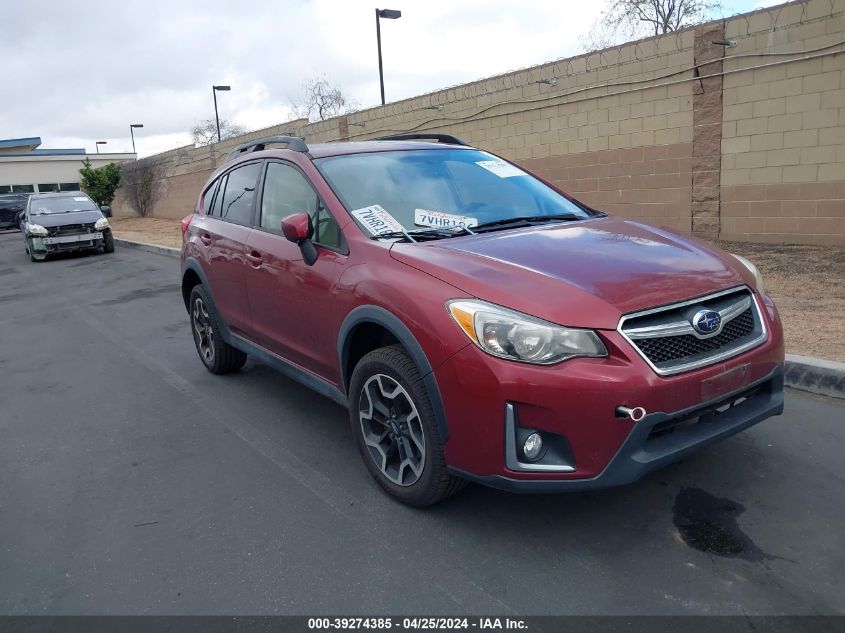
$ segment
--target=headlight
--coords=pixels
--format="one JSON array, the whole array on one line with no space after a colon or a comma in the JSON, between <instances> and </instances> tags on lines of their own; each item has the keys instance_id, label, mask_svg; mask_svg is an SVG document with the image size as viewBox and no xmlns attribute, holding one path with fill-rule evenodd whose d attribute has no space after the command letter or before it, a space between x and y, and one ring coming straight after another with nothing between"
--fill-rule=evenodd
<instances>
[{"instance_id":1,"label":"headlight","mask_svg":"<svg viewBox=\"0 0 845 633\"><path fill-rule=\"evenodd\" d=\"M39 236L47 236L48 232L46 228L40 225L30 223L26 223L26 230L30 235Z\"/></svg>"},{"instance_id":2,"label":"headlight","mask_svg":"<svg viewBox=\"0 0 845 633\"><path fill-rule=\"evenodd\" d=\"M523 314L481 301L473 300L455 300L447 303L447 308L454 319L472 341L485 352L498 357L535 364L552 364L577 356L607 356L607 350L595 332L588 330L566 328Z\"/></svg>"},{"instance_id":3,"label":"headlight","mask_svg":"<svg viewBox=\"0 0 845 633\"><path fill-rule=\"evenodd\" d=\"M100 231L104 230L110 227L108 220L106 218L102 218L97 220L94 226L95 230Z\"/></svg>"},{"instance_id":4,"label":"headlight","mask_svg":"<svg viewBox=\"0 0 845 633\"><path fill-rule=\"evenodd\" d=\"M735 258L749 270L755 278L756 289L761 295L765 295L765 285L761 274L755 265L747 259L739 255L733 254L731 255Z\"/></svg>"}]
</instances>

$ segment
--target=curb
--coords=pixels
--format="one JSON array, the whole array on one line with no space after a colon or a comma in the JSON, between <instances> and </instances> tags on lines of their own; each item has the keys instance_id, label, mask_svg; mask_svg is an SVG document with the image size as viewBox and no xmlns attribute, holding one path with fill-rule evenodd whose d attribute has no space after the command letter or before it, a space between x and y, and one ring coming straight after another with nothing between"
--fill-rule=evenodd
<instances>
[{"instance_id":1,"label":"curb","mask_svg":"<svg viewBox=\"0 0 845 633\"><path fill-rule=\"evenodd\" d=\"M845 399L845 363L830 361L787 353L785 366L784 381L786 386L830 397Z\"/></svg>"},{"instance_id":2,"label":"curb","mask_svg":"<svg viewBox=\"0 0 845 633\"><path fill-rule=\"evenodd\" d=\"M786 386L805 391L835 398L845 399L845 363L841 363L787 353L785 363L784 382ZM122 246L154 253L171 257L180 257L180 249L115 238L115 243Z\"/></svg>"},{"instance_id":3,"label":"curb","mask_svg":"<svg viewBox=\"0 0 845 633\"><path fill-rule=\"evenodd\" d=\"M171 257L179 257L181 252L180 249L145 243L128 240L115 237L114 240L116 245L154 253Z\"/></svg>"}]
</instances>

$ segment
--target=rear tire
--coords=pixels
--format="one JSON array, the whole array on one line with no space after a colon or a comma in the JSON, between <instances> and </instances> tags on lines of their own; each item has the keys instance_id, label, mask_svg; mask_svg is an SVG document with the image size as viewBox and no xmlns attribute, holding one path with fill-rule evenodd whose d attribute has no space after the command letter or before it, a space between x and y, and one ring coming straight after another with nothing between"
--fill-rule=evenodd
<instances>
[{"instance_id":1,"label":"rear tire","mask_svg":"<svg viewBox=\"0 0 845 633\"><path fill-rule=\"evenodd\" d=\"M218 318L212 307L207 294L202 285L198 284L191 291L189 303L189 312L193 337L197 351L203 363L210 372L216 374L225 374L237 371L243 366L247 358L246 354L225 342L222 337L222 329Z\"/></svg>"},{"instance_id":2,"label":"rear tire","mask_svg":"<svg viewBox=\"0 0 845 633\"><path fill-rule=\"evenodd\" d=\"M436 422L433 408L423 381L414 362L399 344L375 350L364 356L355 368L350 382L349 401L350 422L355 440L367 468L375 480L389 495L405 504L416 507L430 506L450 496L465 487L467 481L448 474L443 449L443 443Z\"/></svg>"},{"instance_id":3,"label":"rear tire","mask_svg":"<svg viewBox=\"0 0 845 633\"><path fill-rule=\"evenodd\" d=\"M113 253L115 249L114 244L114 238L111 230L107 230L103 232L103 253Z\"/></svg>"}]
</instances>

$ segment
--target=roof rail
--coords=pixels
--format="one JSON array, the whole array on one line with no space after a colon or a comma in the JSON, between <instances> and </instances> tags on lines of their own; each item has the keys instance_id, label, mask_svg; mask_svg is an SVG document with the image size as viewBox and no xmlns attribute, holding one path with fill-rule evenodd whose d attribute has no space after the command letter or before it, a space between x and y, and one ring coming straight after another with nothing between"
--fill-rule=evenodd
<instances>
[{"instance_id":1,"label":"roof rail","mask_svg":"<svg viewBox=\"0 0 845 633\"><path fill-rule=\"evenodd\" d=\"M464 146L470 145L454 135L435 133L408 133L406 134L399 134L380 137L374 140L388 140L392 141L415 140L435 140L440 143L446 143Z\"/></svg>"},{"instance_id":2,"label":"roof rail","mask_svg":"<svg viewBox=\"0 0 845 633\"><path fill-rule=\"evenodd\" d=\"M280 135L250 141L236 147L234 151L227 156L226 162L243 153L265 150L267 145L274 144L283 144L287 145L286 149L306 153L310 150L302 138L292 136Z\"/></svg>"}]
</instances>

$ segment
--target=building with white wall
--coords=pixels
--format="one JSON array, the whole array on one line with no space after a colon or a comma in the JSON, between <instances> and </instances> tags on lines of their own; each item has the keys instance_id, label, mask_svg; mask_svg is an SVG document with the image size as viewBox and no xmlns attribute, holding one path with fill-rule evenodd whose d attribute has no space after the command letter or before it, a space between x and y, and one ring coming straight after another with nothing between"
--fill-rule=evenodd
<instances>
[{"instance_id":1,"label":"building with white wall","mask_svg":"<svg viewBox=\"0 0 845 633\"><path fill-rule=\"evenodd\" d=\"M87 154L84 149L40 149L41 141L40 137L23 138L0 140L0 194L9 193L27 193L57 191L72 191L79 190L79 171L87 157L93 167L100 167L110 163L119 163L136 159L136 153L113 153Z\"/></svg>"}]
</instances>

